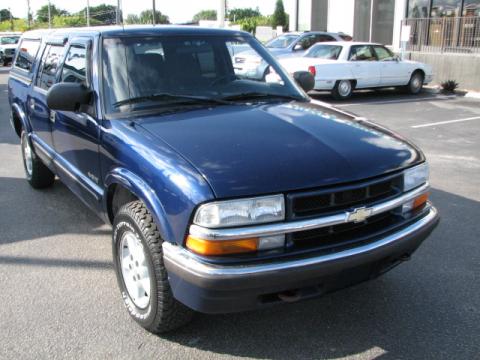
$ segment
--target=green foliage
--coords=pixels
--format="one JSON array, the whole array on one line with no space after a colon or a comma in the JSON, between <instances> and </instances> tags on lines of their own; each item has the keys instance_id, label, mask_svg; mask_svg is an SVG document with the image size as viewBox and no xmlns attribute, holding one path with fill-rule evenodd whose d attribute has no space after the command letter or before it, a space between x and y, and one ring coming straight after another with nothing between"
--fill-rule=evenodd
<instances>
[{"instance_id":1,"label":"green foliage","mask_svg":"<svg viewBox=\"0 0 480 360\"><path fill-rule=\"evenodd\" d=\"M4 9L0 10L0 21L3 21L10 20L11 13L10 12L8 9Z\"/></svg>"},{"instance_id":2,"label":"green foliage","mask_svg":"<svg viewBox=\"0 0 480 360\"><path fill-rule=\"evenodd\" d=\"M153 11L151 10L146 10L141 12L139 16L138 15L130 14L127 16L126 23L129 24L152 24L152 19ZM169 24L170 22L168 16L164 15L160 11L156 11L156 24Z\"/></svg>"},{"instance_id":3,"label":"green foliage","mask_svg":"<svg viewBox=\"0 0 480 360\"><path fill-rule=\"evenodd\" d=\"M217 11L215 10L202 10L193 16L192 22L197 23L201 20L217 20Z\"/></svg>"},{"instance_id":4,"label":"green foliage","mask_svg":"<svg viewBox=\"0 0 480 360\"><path fill-rule=\"evenodd\" d=\"M89 10L90 16L90 25L97 24L103 24L107 25L116 23L116 6L104 4L101 4L97 6L90 6ZM78 13L76 15L85 17L86 11L86 7Z\"/></svg>"},{"instance_id":5,"label":"green foliage","mask_svg":"<svg viewBox=\"0 0 480 360\"><path fill-rule=\"evenodd\" d=\"M13 29L12 29L10 20L0 22L0 31L16 31L23 32L25 31L29 28L25 19L14 19L13 22Z\"/></svg>"},{"instance_id":6,"label":"green foliage","mask_svg":"<svg viewBox=\"0 0 480 360\"><path fill-rule=\"evenodd\" d=\"M273 27L281 26L285 29L287 28L288 22L288 17L284 9L283 1L281 0L277 0L275 10L273 15L272 24Z\"/></svg>"},{"instance_id":7,"label":"green foliage","mask_svg":"<svg viewBox=\"0 0 480 360\"><path fill-rule=\"evenodd\" d=\"M458 88L459 84L454 80L448 80L443 82L442 81L441 86L443 91L449 93L453 93Z\"/></svg>"},{"instance_id":8,"label":"green foliage","mask_svg":"<svg viewBox=\"0 0 480 360\"><path fill-rule=\"evenodd\" d=\"M236 22L237 24L241 25L242 30L247 31L254 34L257 26L272 26L272 16L260 16L256 17L246 18L240 21Z\"/></svg>"},{"instance_id":9,"label":"green foliage","mask_svg":"<svg viewBox=\"0 0 480 360\"><path fill-rule=\"evenodd\" d=\"M257 18L262 16L258 8L258 6L256 9L248 8L235 8L228 11L228 19L233 22L238 23L239 23L243 20L251 18Z\"/></svg>"},{"instance_id":10,"label":"green foliage","mask_svg":"<svg viewBox=\"0 0 480 360\"><path fill-rule=\"evenodd\" d=\"M48 5L43 5L36 13L36 21L41 22L48 22ZM56 16L67 16L68 12L65 10L57 8L53 3L50 7L50 11L52 19Z\"/></svg>"}]
</instances>

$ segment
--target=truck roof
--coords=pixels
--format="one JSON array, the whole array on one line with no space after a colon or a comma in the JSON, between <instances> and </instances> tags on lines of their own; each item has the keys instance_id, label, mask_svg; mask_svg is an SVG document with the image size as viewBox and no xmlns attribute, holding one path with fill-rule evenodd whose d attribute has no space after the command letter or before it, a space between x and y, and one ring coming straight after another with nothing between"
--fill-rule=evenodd
<instances>
[{"instance_id":1,"label":"truck roof","mask_svg":"<svg viewBox=\"0 0 480 360\"><path fill-rule=\"evenodd\" d=\"M23 38L32 38L55 37L63 35L84 34L89 34L110 36L131 34L143 36L164 34L173 35L213 35L238 36L251 35L243 31L227 29L211 28L195 26L175 25L128 25L122 26L116 25L110 26L82 27L76 28L66 28L52 29L34 30L23 33Z\"/></svg>"}]
</instances>

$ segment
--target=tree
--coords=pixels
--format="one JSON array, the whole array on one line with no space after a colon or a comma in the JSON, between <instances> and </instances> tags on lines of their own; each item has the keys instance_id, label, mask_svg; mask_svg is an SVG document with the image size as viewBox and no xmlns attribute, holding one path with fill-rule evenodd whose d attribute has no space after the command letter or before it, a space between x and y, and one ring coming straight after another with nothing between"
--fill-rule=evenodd
<instances>
[{"instance_id":1,"label":"tree","mask_svg":"<svg viewBox=\"0 0 480 360\"><path fill-rule=\"evenodd\" d=\"M49 18L48 17L48 5L43 5L36 13L36 20L39 22L48 22ZM54 16L67 16L68 12L65 10L57 8L54 4L50 5L50 12L52 20Z\"/></svg>"},{"instance_id":2,"label":"tree","mask_svg":"<svg viewBox=\"0 0 480 360\"><path fill-rule=\"evenodd\" d=\"M288 17L284 9L283 1L281 0L277 0L275 10L273 15L272 24L274 27L281 26L285 29L287 27L288 23Z\"/></svg>"},{"instance_id":3,"label":"tree","mask_svg":"<svg viewBox=\"0 0 480 360\"><path fill-rule=\"evenodd\" d=\"M89 11L90 16L90 20L96 20L96 23L108 25L109 24L116 24L116 6L104 4L101 4L97 6L90 6ZM85 16L86 12L86 8L85 8L76 15L80 16Z\"/></svg>"},{"instance_id":4,"label":"tree","mask_svg":"<svg viewBox=\"0 0 480 360\"><path fill-rule=\"evenodd\" d=\"M125 20L126 24L140 24L140 20L138 15L134 14L129 14Z\"/></svg>"},{"instance_id":5,"label":"tree","mask_svg":"<svg viewBox=\"0 0 480 360\"><path fill-rule=\"evenodd\" d=\"M11 12L7 9L4 9L0 10L0 22L10 20L11 15L12 16ZM13 17L12 17L12 19L17 19Z\"/></svg>"},{"instance_id":6,"label":"tree","mask_svg":"<svg viewBox=\"0 0 480 360\"><path fill-rule=\"evenodd\" d=\"M228 12L228 17L230 21L235 22L239 22L245 19L252 18L260 17L261 15L260 10L259 12L258 6L256 9L248 8L237 8L233 9Z\"/></svg>"},{"instance_id":7,"label":"tree","mask_svg":"<svg viewBox=\"0 0 480 360\"><path fill-rule=\"evenodd\" d=\"M194 23L198 23L201 20L217 20L217 11L215 10L202 10L193 16L192 22Z\"/></svg>"},{"instance_id":8,"label":"tree","mask_svg":"<svg viewBox=\"0 0 480 360\"><path fill-rule=\"evenodd\" d=\"M151 24L153 19L152 14L153 16L153 11L151 10L145 10L140 13L139 20L138 18L140 24ZM160 12L161 11L157 11L155 12L156 16L156 24L170 24L169 18L165 15Z\"/></svg>"}]
</instances>

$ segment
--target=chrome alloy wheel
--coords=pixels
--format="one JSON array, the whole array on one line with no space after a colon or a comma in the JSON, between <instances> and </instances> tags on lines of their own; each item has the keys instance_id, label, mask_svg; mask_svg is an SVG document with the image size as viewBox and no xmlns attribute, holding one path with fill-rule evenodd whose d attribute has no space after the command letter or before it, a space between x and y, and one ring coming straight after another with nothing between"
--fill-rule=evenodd
<instances>
[{"instance_id":1,"label":"chrome alloy wheel","mask_svg":"<svg viewBox=\"0 0 480 360\"><path fill-rule=\"evenodd\" d=\"M419 75L415 75L412 79L411 84L411 88L413 92L418 92L421 88L423 84L423 80L421 76Z\"/></svg>"},{"instance_id":2,"label":"chrome alloy wheel","mask_svg":"<svg viewBox=\"0 0 480 360\"><path fill-rule=\"evenodd\" d=\"M32 150L29 143L27 137L26 139L26 135L23 140L23 145L22 143L23 149L23 153L25 165L25 167L28 176L32 176L33 168Z\"/></svg>"},{"instance_id":3,"label":"chrome alloy wheel","mask_svg":"<svg viewBox=\"0 0 480 360\"><path fill-rule=\"evenodd\" d=\"M348 97L350 94L352 90L352 85L350 81L348 80L343 80L339 82L338 87L338 93L343 97Z\"/></svg>"},{"instance_id":4,"label":"chrome alloy wheel","mask_svg":"<svg viewBox=\"0 0 480 360\"><path fill-rule=\"evenodd\" d=\"M147 307L150 301L151 293L151 276L143 246L141 241L132 231L128 231L123 234L120 245L120 260L123 279L129 296L137 307L143 309Z\"/></svg>"}]
</instances>

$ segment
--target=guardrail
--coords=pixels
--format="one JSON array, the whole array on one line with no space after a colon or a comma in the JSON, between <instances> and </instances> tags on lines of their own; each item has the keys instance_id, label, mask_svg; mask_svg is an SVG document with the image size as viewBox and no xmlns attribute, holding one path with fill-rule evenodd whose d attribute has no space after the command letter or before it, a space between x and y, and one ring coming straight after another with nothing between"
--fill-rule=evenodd
<instances>
[{"instance_id":1,"label":"guardrail","mask_svg":"<svg viewBox=\"0 0 480 360\"><path fill-rule=\"evenodd\" d=\"M406 51L430 52L453 53L461 53L470 54L468 53L480 54L480 17L473 16L469 17L454 17L432 18L426 18L404 19L401 24L410 26L410 38L406 47Z\"/></svg>"}]
</instances>

